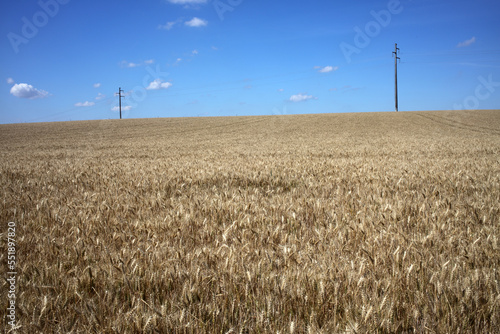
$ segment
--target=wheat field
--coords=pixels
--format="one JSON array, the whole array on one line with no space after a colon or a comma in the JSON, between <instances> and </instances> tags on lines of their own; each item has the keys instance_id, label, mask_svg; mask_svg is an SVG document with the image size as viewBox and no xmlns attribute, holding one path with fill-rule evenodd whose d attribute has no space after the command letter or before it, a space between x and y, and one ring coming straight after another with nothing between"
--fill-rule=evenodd
<instances>
[{"instance_id":1,"label":"wheat field","mask_svg":"<svg viewBox=\"0 0 500 334\"><path fill-rule=\"evenodd\" d=\"M33 333L500 333L500 111L444 111L434 112L377 113L123 120L0 125L0 178L1 274L5 277L7 222L14 221L17 229L17 329L7 325L7 282L3 278L0 299L1 328L4 332Z\"/></svg>"}]
</instances>

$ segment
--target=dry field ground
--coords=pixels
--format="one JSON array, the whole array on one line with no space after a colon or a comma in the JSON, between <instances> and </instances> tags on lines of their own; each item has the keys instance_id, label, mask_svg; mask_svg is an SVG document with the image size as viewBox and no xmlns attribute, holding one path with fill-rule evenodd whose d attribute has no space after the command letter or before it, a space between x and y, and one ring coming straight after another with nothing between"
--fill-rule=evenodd
<instances>
[{"instance_id":1,"label":"dry field ground","mask_svg":"<svg viewBox=\"0 0 500 334\"><path fill-rule=\"evenodd\" d=\"M0 326L7 333L6 239L8 221L16 222L17 262L17 333L427 333L500 333L500 111L458 111L249 117L126 120L0 125L0 209L1 255Z\"/></svg>"}]
</instances>

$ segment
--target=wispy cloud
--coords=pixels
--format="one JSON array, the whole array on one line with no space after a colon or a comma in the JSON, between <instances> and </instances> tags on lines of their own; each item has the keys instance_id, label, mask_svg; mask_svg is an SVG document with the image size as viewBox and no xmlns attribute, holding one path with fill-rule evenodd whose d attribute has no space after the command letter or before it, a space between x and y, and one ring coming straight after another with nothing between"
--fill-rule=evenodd
<instances>
[{"instance_id":1,"label":"wispy cloud","mask_svg":"<svg viewBox=\"0 0 500 334\"><path fill-rule=\"evenodd\" d=\"M133 108L130 106L122 106L122 111L129 111ZM119 106L116 106L111 109L113 111L119 111L119 109L120 111Z\"/></svg>"},{"instance_id":2,"label":"wispy cloud","mask_svg":"<svg viewBox=\"0 0 500 334\"><path fill-rule=\"evenodd\" d=\"M459 43L457 45L458 48L463 47L467 47L475 43L476 41L476 37L472 37L472 38Z\"/></svg>"},{"instance_id":3,"label":"wispy cloud","mask_svg":"<svg viewBox=\"0 0 500 334\"><path fill-rule=\"evenodd\" d=\"M19 98L34 99L47 97L49 94L48 92L34 88L33 86L26 83L19 83L21 84L16 84L11 88L10 93L15 96Z\"/></svg>"},{"instance_id":4,"label":"wispy cloud","mask_svg":"<svg viewBox=\"0 0 500 334\"><path fill-rule=\"evenodd\" d=\"M126 68L132 68L139 67L145 65L150 65L154 63L155 62L154 59L149 59L151 60L146 60L142 62L137 63L131 62L124 60L120 62L120 66Z\"/></svg>"},{"instance_id":5,"label":"wispy cloud","mask_svg":"<svg viewBox=\"0 0 500 334\"><path fill-rule=\"evenodd\" d=\"M120 63L122 67L131 68L135 68L133 67L141 66L137 63L131 62L128 62L124 60Z\"/></svg>"},{"instance_id":6,"label":"wispy cloud","mask_svg":"<svg viewBox=\"0 0 500 334\"><path fill-rule=\"evenodd\" d=\"M105 94L99 93L98 92L98 96L94 99L99 100L101 100L105 98L106 96Z\"/></svg>"},{"instance_id":7,"label":"wispy cloud","mask_svg":"<svg viewBox=\"0 0 500 334\"><path fill-rule=\"evenodd\" d=\"M207 26L208 22L208 21L195 17L194 18L190 20L185 22L185 26L186 25L190 27L200 27Z\"/></svg>"},{"instance_id":8,"label":"wispy cloud","mask_svg":"<svg viewBox=\"0 0 500 334\"><path fill-rule=\"evenodd\" d=\"M300 94L292 95L289 100L289 101L294 102L301 102L314 99L316 99L318 98L311 95L303 94L302 93Z\"/></svg>"},{"instance_id":9,"label":"wispy cloud","mask_svg":"<svg viewBox=\"0 0 500 334\"><path fill-rule=\"evenodd\" d=\"M81 102L75 103L75 106L78 107L90 107L95 105L95 102L91 102L87 101L85 102Z\"/></svg>"},{"instance_id":10,"label":"wispy cloud","mask_svg":"<svg viewBox=\"0 0 500 334\"><path fill-rule=\"evenodd\" d=\"M337 66L333 67L334 66L327 66L323 67L316 67L319 68L318 72L321 73L327 73L331 72L336 71L339 69Z\"/></svg>"},{"instance_id":11,"label":"wispy cloud","mask_svg":"<svg viewBox=\"0 0 500 334\"><path fill-rule=\"evenodd\" d=\"M331 92L335 92L344 93L348 92L357 91L363 89L362 87L353 87L350 85L346 85L340 88L334 87L336 88L331 88L327 91Z\"/></svg>"},{"instance_id":12,"label":"wispy cloud","mask_svg":"<svg viewBox=\"0 0 500 334\"><path fill-rule=\"evenodd\" d=\"M7 83L9 84L13 84L16 82L11 78L10 77L6 79Z\"/></svg>"},{"instance_id":13,"label":"wispy cloud","mask_svg":"<svg viewBox=\"0 0 500 334\"><path fill-rule=\"evenodd\" d=\"M195 27L193 28L207 26L209 21L195 17L188 21L184 21L184 24L189 27ZM178 24L182 23L184 19L180 18L174 21L170 21L165 24L159 24L157 28L161 30L166 30L168 31L175 27Z\"/></svg>"},{"instance_id":14,"label":"wispy cloud","mask_svg":"<svg viewBox=\"0 0 500 334\"><path fill-rule=\"evenodd\" d=\"M149 86L145 88L148 90L152 90L167 89L171 87L172 85L172 83L168 82L164 82L164 81L160 79L156 79L148 85Z\"/></svg>"},{"instance_id":15,"label":"wispy cloud","mask_svg":"<svg viewBox=\"0 0 500 334\"><path fill-rule=\"evenodd\" d=\"M165 23L167 24L161 25L161 23L158 27L158 29L169 30L170 30L178 23L180 22L178 21L173 21L169 22Z\"/></svg>"}]
</instances>

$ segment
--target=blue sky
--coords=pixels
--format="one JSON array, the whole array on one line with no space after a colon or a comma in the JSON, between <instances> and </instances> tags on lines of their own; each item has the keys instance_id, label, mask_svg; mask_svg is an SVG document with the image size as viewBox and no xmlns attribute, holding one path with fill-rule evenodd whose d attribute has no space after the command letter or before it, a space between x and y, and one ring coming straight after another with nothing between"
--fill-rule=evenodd
<instances>
[{"instance_id":1,"label":"blue sky","mask_svg":"<svg viewBox=\"0 0 500 334\"><path fill-rule=\"evenodd\" d=\"M309 1L229 0L183 0L107 1L49 0L34 1L4 0L0 7L0 123L57 121L118 118L118 87L125 91L123 101L123 118L256 115L384 111L394 110L394 44L399 43L401 62L398 66L400 110L500 109L500 3L496 0L426 0L342 1L320 0Z\"/></svg>"}]
</instances>

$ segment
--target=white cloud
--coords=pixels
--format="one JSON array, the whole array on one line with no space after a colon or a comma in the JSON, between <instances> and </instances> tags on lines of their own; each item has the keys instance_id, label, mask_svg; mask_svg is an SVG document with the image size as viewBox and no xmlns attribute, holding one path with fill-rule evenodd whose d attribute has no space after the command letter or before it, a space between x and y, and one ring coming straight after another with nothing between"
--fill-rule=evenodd
<instances>
[{"instance_id":1,"label":"white cloud","mask_svg":"<svg viewBox=\"0 0 500 334\"><path fill-rule=\"evenodd\" d=\"M163 80L159 79L155 79L154 81L150 83L146 89L148 90L152 90L167 89L171 87L173 85L169 82L164 82Z\"/></svg>"},{"instance_id":2,"label":"white cloud","mask_svg":"<svg viewBox=\"0 0 500 334\"><path fill-rule=\"evenodd\" d=\"M457 47L466 47L471 45L475 43L477 38L473 37L471 39L463 41L463 42L458 43Z\"/></svg>"},{"instance_id":3,"label":"white cloud","mask_svg":"<svg viewBox=\"0 0 500 334\"><path fill-rule=\"evenodd\" d=\"M94 99L99 100L101 100L105 98L106 96L105 94L99 93L98 92L98 96Z\"/></svg>"},{"instance_id":4,"label":"white cloud","mask_svg":"<svg viewBox=\"0 0 500 334\"><path fill-rule=\"evenodd\" d=\"M101 87L101 83L97 83L93 84L94 89L95 88L97 88Z\"/></svg>"},{"instance_id":5,"label":"white cloud","mask_svg":"<svg viewBox=\"0 0 500 334\"><path fill-rule=\"evenodd\" d=\"M88 107L93 106L96 104L93 102L85 101L87 102L79 102L74 105L77 107Z\"/></svg>"},{"instance_id":6,"label":"white cloud","mask_svg":"<svg viewBox=\"0 0 500 334\"><path fill-rule=\"evenodd\" d=\"M333 67L331 66L327 66L322 68L318 67L314 67L317 68L319 68L319 73L327 73L338 70L338 67L337 66Z\"/></svg>"},{"instance_id":7,"label":"white cloud","mask_svg":"<svg viewBox=\"0 0 500 334\"><path fill-rule=\"evenodd\" d=\"M317 99L317 98L311 95L302 94L298 94L296 95L292 95L289 100L292 102L301 102L313 99Z\"/></svg>"},{"instance_id":8,"label":"white cloud","mask_svg":"<svg viewBox=\"0 0 500 334\"><path fill-rule=\"evenodd\" d=\"M26 98L30 99L43 98L47 97L49 94L48 92L34 88L33 86L25 83L19 83L21 84L16 84L11 88L10 93L15 96L19 98Z\"/></svg>"},{"instance_id":9,"label":"white cloud","mask_svg":"<svg viewBox=\"0 0 500 334\"><path fill-rule=\"evenodd\" d=\"M193 50L192 53L192 55L196 55L200 53L199 52L198 50Z\"/></svg>"},{"instance_id":10,"label":"white cloud","mask_svg":"<svg viewBox=\"0 0 500 334\"><path fill-rule=\"evenodd\" d=\"M284 92L284 89L278 89L278 92Z\"/></svg>"},{"instance_id":11,"label":"white cloud","mask_svg":"<svg viewBox=\"0 0 500 334\"><path fill-rule=\"evenodd\" d=\"M130 106L122 106L122 111L129 111L133 108ZM118 111L120 110L119 106L116 106L111 109L113 111Z\"/></svg>"},{"instance_id":12,"label":"white cloud","mask_svg":"<svg viewBox=\"0 0 500 334\"><path fill-rule=\"evenodd\" d=\"M202 4L207 2L207 0L169 0L167 1L173 4L179 4L183 5L190 4Z\"/></svg>"},{"instance_id":13,"label":"white cloud","mask_svg":"<svg viewBox=\"0 0 500 334\"><path fill-rule=\"evenodd\" d=\"M171 30L178 22L176 21L172 21L174 22L168 22L164 25L160 25L159 24L158 29L168 30Z\"/></svg>"},{"instance_id":14,"label":"white cloud","mask_svg":"<svg viewBox=\"0 0 500 334\"><path fill-rule=\"evenodd\" d=\"M207 25L208 23L207 21L196 17L195 16L192 20L184 22L186 23L184 24L190 27L202 27Z\"/></svg>"},{"instance_id":15,"label":"white cloud","mask_svg":"<svg viewBox=\"0 0 500 334\"><path fill-rule=\"evenodd\" d=\"M9 77L9 78L6 79L7 83L10 84L14 84L15 83L13 79Z\"/></svg>"},{"instance_id":16,"label":"white cloud","mask_svg":"<svg viewBox=\"0 0 500 334\"><path fill-rule=\"evenodd\" d=\"M134 68L135 67L140 66L140 65L136 63L130 62L124 60L120 63L122 67L130 68Z\"/></svg>"},{"instance_id":17,"label":"white cloud","mask_svg":"<svg viewBox=\"0 0 500 334\"><path fill-rule=\"evenodd\" d=\"M131 62L124 60L120 62L120 66L127 68L131 68L140 67L140 66L153 64L155 62L154 59L150 59L142 62L137 63Z\"/></svg>"}]
</instances>

